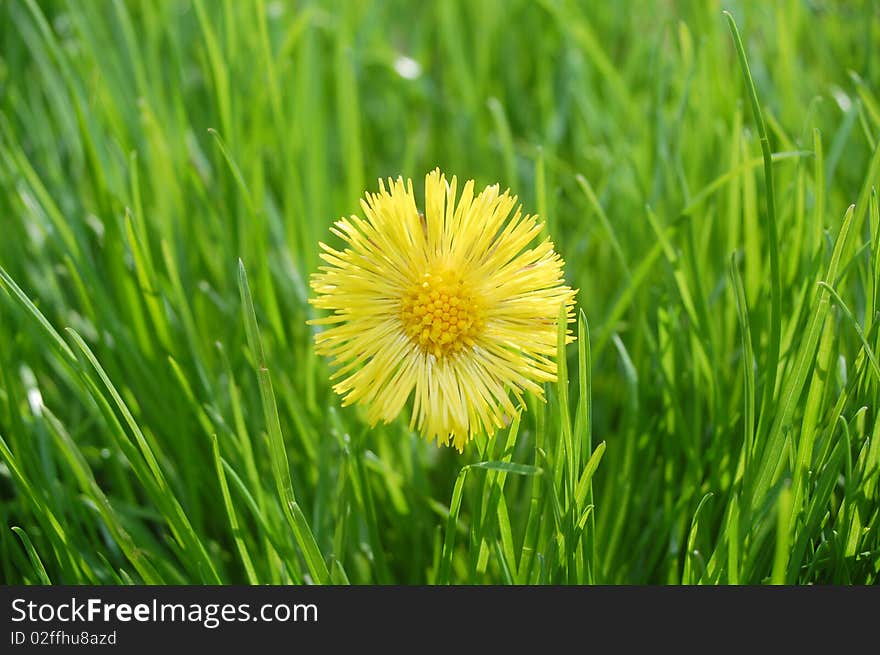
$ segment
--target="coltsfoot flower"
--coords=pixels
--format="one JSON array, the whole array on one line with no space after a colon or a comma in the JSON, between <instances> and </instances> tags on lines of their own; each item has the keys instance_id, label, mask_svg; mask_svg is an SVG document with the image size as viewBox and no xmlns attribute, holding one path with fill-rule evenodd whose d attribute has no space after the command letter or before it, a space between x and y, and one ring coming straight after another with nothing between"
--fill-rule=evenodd
<instances>
[{"instance_id":1,"label":"coltsfoot flower","mask_svg":"<svg viewBox=\"0 0 880 655\"><path fill-rule=\"evenodd\" d=\"M491 185L475 196L473 180L466 182L458 199L456 177L449 184L438 169L426 175L424 215L417 208L411 180L379 181L379 193L368 193L361 203L365 218L355 216L337 221L331 231L348 244L342 252L321 242L323 265L311 276L312 304L333 314L309 322L327 327L315 335L317 353L332 357L334 390L343 397L343 405L361 403L371 424L393 421L413 397L410 429L417 428L425 438L462 450L466 442L482 431L491 436L518 411L510 397L511 393L521 407L526 390L543 397L542 382L556 380L557 321L562 303L572 321L575 291L563 283L563 261L548 237L533 246L544 225L534 216L522 216L516 197Z\"/></svg>"}]
</instances>

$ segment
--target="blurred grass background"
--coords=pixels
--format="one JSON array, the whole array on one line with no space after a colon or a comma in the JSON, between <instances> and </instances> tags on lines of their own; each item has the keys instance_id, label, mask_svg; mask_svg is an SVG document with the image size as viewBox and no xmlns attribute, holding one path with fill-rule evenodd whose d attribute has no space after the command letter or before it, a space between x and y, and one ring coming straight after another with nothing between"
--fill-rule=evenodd
<instances>
[{"instance_id":1,"label":"blurred grass background","mask_svg":"<svg viewBox=\"0 0 880 655\"><path fill-rule=\"evenodd\" d=\"M95 1L8 0L0 8L0 576L6 583L344 583L875 583L880 573L880 366L880 221L873 189L880 180L880 2L833 1L585 3L547 0L286 2L257 0ZM567 347L568 377L492 441L476 440L463 455L422 442L401 421L369 430L356 407L342 409L328 384L329 366L313 355L307 281L332 220L351 213L379 177L413 177L419 195L424 174L435 166L481 185L499 182L547 222L583 311L578 344ZM772 153L772 186L767 185L758 128L723 8L738 20Z\"/></svg>"}]
</instances>

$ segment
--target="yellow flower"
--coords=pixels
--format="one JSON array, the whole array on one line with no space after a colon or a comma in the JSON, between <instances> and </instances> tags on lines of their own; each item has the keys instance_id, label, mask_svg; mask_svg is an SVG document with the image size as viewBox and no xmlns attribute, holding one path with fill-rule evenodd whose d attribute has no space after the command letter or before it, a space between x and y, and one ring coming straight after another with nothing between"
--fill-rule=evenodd
<instances>
[{"instance_id":1,"label":"yellow flower","mask_svg":"<svg viewBox=\"0 0 880 655\"><path fill-rule=\"evenodd\" d=\"M548 238L532 246L544 225L534 216L522 216L519 208L509 217L518 199L491 185L475 196L473 180L466 183L456 203L457 178L448 183L438 169L426 175L424 215L417 208L411 180L388 180L388 188L379 180L379 194L368 193L361 203L366 219L355 216L337 221L331 231L348 244L341 252L321 242L321 257L327 264L311 277L311 286L317 296L309 302L333 314L309 323L331 326L315 335L317 353L334 358L334 390L344 397L343 404L362 403L371 424L393 421L413 396L410 429L417 428L424 437L461 449L466 442L481 431L491 435L518 411L509 394L522 406L524 390L543 398L541 383L556 380L557 319L563 302L572 321L575 292L563 280L563 261Z\"/></svg>"}]
</instances>

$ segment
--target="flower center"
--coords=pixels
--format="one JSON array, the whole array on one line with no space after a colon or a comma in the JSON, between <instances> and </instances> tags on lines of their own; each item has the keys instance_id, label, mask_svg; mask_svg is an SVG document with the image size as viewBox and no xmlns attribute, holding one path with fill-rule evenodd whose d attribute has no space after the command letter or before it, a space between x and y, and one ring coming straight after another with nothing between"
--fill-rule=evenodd
<instances>
[{"instance_id":1,"label":"flower center","mask_svg":"<svg viewBox=\"0 0 880 655\"><path fill-rule=\"evenodd\" d=\"M437 358L460 351L463 347L474 345L474 338L482 326L479 309L474 297L459 275L448 271L424 273L420 282L411 286L404 295L401 305L401 318L405 332L426 353L432 354Z\"/></svg>"}]
</instances>

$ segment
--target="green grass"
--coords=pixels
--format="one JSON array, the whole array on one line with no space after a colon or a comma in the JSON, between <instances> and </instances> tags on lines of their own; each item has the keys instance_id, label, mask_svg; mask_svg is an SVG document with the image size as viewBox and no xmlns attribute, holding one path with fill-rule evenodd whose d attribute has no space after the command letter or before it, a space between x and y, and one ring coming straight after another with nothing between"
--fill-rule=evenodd
<instances>
[{"instance_id":1,"label":"green grass","mask_svg":"<svg viewBox=\"0 0 880 655\"><path fill-rule=\"evenodd\" d=\"M0 580L7 583L877 583L880 569L880 209L880 2L579 3L565 0L464 2L62 1L9 0L0 7ZM498 182L517 193L527 211L540 213L565 260L567 281L578 290L577 343L562 346L561 377L493 439L477 438L462 454L426 443L408 431L408 417L372 428L329 389L329 365L313 353L308 281L333 219L352 213L379 177L403 175L417 182L434 166L482 185Z\"/></svg>"}]
</instances>

